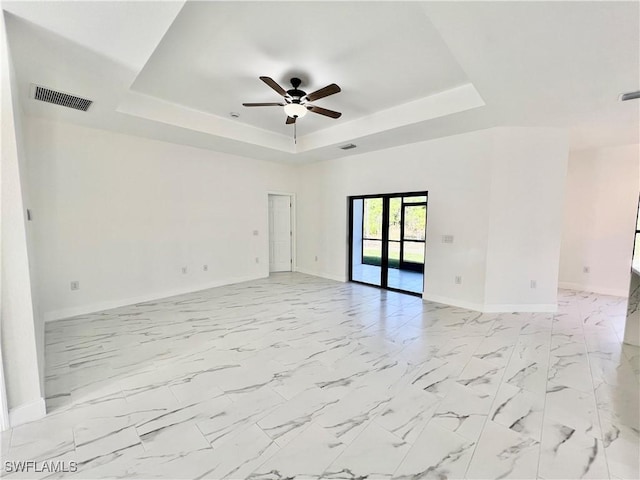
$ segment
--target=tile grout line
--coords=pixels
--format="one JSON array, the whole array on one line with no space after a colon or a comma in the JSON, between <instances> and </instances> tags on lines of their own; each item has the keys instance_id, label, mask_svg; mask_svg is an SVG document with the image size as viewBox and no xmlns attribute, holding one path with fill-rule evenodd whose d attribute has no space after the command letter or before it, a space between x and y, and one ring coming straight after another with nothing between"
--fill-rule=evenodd
<instances>
[{"instance_id":1,"label":"tile grout line","mask_svg":"<svg viewBox=\"0 0 640 480\"><path fill-rule=\"evenodd\" d=\"M403 457L394 471L394 476L398 470L406 459L412 449L413 449L414 445L411 445L407 452ZM433 419L433 414L432 417L428 420L420 431L416 436L416 440L421 434L427 428ZM434 416L437 411L439 407L445 399L447 397L448 394L443 396L437 403L434 410ZM471 360L473 354L469 359L464 365L461 370L461 373ZM465 438L455 432L454 433L462 438ZM435 354L429 359L433 358L437 358ZM416 368L415 371L419 371L419 368ZM411 384L411 382L408 383Z\"/></svg>"},{"instance_id":2,"label":"tile grout line","mask_svg":"<svg viewBox=\"0 0 640 480\"><path fill-rule=\"evenodd\" d=\"M481 437L489 420L489 417L497 398L497 394L502 384L507 371L507 367L511 360L515 351L515 344L509 356L509 359L505 365L500 381L498 384L498 388L493 396L493 399L477 439L474 443L473 451L466 469L465 470L464 478L468 480L468 474L472 463ZM487 331L490 331L494 324L498 321L499 315L498 316ZM516 341L520 338L522 326L521 324ZM473 353L475 353L482 343L482 341ZM472 353L472 355L468 363L474 358ZM488 338L485 332L484 340Z\"/></svg>"},{"instance_id":3,"label":"tile grout line","mask_svg":"<svg viewBox=\"0 0 640 480\"><path fill-rule=\"evenodd\" d=\"M549 331L547 366L545 374L545 385L544 392L543 411L540 438L539 452L536 473L536 478L540 478L540 465L542 458L542 449L545 427L545 423L547 412L547 402L548 392L549 372L551 365L550 361L551 357L551 350L553 339L553 332L555 327L556 319L558 312L551 315L551 327Z\"/></svg>"},{"instance_id":4,"label":"tile grout line","mask_svg":"<svg viewBox=\"0 0 640 480\"><path fill-rule=\"evenodd\" d=\"M604 430L602 426L602 422L600 416L600 411L597 398L593 373L593 369L591 363L591 359L589 353L589 349L587 345L584 327L583 314L580 303L578 307L580 315L580 322L583 335L583 341L587 359L587 362L589 366L590 378L591 383L595 409L600 433L599 438L602 445L602 451L607 472L609 478L611 478L611 473L604 443ZM621 349L621 354L624 355L624 354Z\"/></svg>"}]
</instances>

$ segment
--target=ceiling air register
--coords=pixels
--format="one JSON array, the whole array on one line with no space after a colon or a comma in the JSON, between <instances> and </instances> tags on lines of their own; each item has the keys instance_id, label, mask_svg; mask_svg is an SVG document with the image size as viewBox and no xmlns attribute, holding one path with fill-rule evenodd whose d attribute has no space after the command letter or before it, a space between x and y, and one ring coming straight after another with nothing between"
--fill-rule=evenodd
<instances>
[{"instance_id":1,"label":"ceiling air register","mask_svg":"<svg viewBox=\"0 0 640 480\"><path fill-rule=\"evenodd\" d=\"M93 102L93 101L84 98L50 89L39 85L34 85L34 90L33 99L38 100L86 112Z\"/></svg>"}]
</instances>

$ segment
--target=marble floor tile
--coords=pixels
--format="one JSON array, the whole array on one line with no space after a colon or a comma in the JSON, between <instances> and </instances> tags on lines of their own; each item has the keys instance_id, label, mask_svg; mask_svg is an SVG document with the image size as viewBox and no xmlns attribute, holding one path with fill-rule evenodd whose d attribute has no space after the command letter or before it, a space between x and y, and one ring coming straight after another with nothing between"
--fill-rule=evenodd
<instances>
[{"instance_id":1,"label":"marble floor tile","mask_svg":"<svg viewBox=\"0 0 640 480\"><path fill-rule=\"evenodd\" d=\"M282 273L258 280L215 288L47 323L45 327L45 397L49 411L47 417L1 433L2 478L87 478L249 479L322 478L326 479L513 478L568 479L589 478L640 479L638 456L640 445L640 349L621 343L625 312L623 299L583 292L558 291L558 313L480 313L356 284L342 283L296 273ZM77 462L78 472L41 473L9 473L4 462L21 460Z\"/></svg>"},{"instance_id":2,"label":"marble floor tile","mask_svg":"<svg viewBox=\"0 0 640 480\"><path fill-rule=\"evenodd\" d=\"M74 451L75 447L73 432L71 428L63 428L59 429L55 427L51 428L46 424L41 428L30 428L31 424L25 424L14 429L11 438L11 442L6 456L2 460L35 460L39 461L50 460Z\"/></svg>"},{"instance_id":3,"label":"marble floor tile","mask_svg":"<svg viewBox=\"0 0 640 480\"><path fill-rule=\"evenodd\" d=\"M233 437L233 433L240 429L246 428L268 415L286 401L269 387L264 387L260 389L250 392L234 401L226 402L222 405L209 418L197 420L196 424L202 433L212 446L217 447Z\"/></svg>"},{"instance_id":4,"label":"marble floor tile","mask_svg":"<svg viewBox=\"0 0 640 480\"><path fill-rule=\"evenodd\" d=\"M451 389L446 397L441 401L436 410L430 423L442 427L458 434L474 442L478 439L486 421L493 401L493 396L479 391L463 385L456 384Z\"/></svg>"},{"instance_id":5,"label":"marble floor tile","mask_svg":"<svg viewBox=\"0 0 640 480\"><path fill-rule=\"evenodd\" d=\"M586 392L593 391L593 382L591 370L587 356L584 353L557 355L553 349L549 361L548 381L558 384L563 385Z\"/></svg>"},{"instance_id":6,"label":"marble floor tile","mask_svg":"<svg viewBox=\"0 0 640 480\"><path fill-rule=\"evenodd\" d=\"M528 436L524 436L510 429L489 420L485 426L476 447L466 475L467 478L490 479L500 479L504 478L519 479L534 479L537 473L540 443Z\"/></svg>"},{"instance_id":7,"label":"marble floor tile","mask_svg":"<svg viewBox=\"0 0 640 480\"><path fill-rule=\"evenodd\" d=\"M390 402L393 396L387 389L379 386L373 387L366 386L358 388L342 398L337 402L320 412L315 419L316 423L338 438L342 443L348 443L356 437L378 413L384 410Z\"/></svg>"},{"instance_id":8,"label":"marble floor tile","mask_svg":"<svg viewBox=\"0 0 640 480\"><path fill-rule=\"evenodd\" d=\"M493 405L489 414L489 420L501 425L523 436L529 437L539 442L541 439L544 410L545 394L536 394L527 390L516 387L507 383L503 383L497 393Z\"/></svg>"},{"instance_id":9,"label":"marble floor tile","mask_svg":"<svg viewBox=\"0 0 640 480\"><path fill-rule=\"evenodd\" d=\"M271 413L257 422L259 427L280 446L284 446L302 431L317 417L325 410L338 403L342 396L336 390L323 390L317 387L313 387L286 401Z\"/></svg>"},{"instance_id":10,"label":"marble floor tile","mask_svg":"<svg viewBox=\"0 0 640 480\"><path fill-rule=\"evenodd\" d=\"M372 478L391 478L401 462L409 451L410 445L372 421L351 443L345 450L325 471L323 477L335 479Z\"/></svg>"},{"instance_id":11,"label":"marble floor tile","mask_svg":"<svg viewBox=\"0 0 640 480\"><path fill-rule=\"evenodd\" d=\"M141 440L136 431L135 427L129 427L122 429L113 431L84 442L77 441L75 447L75 456L78 462L82 464L112 455L134 446L141 444Z\"/></svg>"},{"instance_id":12,"label":"marble floor tile","mask_svg":"<svg viewBox=\"0 0 640 480\"><path fill-rule=\"evenodd\" d=\"M472 357L486 361L500 367L506 366L510 359L514 347L512 341L508 336L496 335L485 337L474 353Z\"/></svg>"},{"instance_id":13,"label":"marble floor tile","mask_svg":"<svg viewBox=\"0 0 640 480\"><path fill-rule=\"evenodd\" d=\"M637 452L640 452L640 428L637 423L632 426L628 425L609 415L605 412L600 412L600 419L603 432L603 443L607 462L611 476L621 479L636 479L640 478L640 457ZM636 411L638 408L638 404L636 404Z\"/></svg>"},{"instance_id":14,"label":"marble floor tile","mask_svg":"<svg viewBox=\"0 0 640 480\"><path fill-rule=\"evenodd\" d=\"M457 383L490 395L494 395L500 385L504 372L504 368L489 361L473 357L467 364L457 379Z\"/></svg>"},{"instance_id":15,"label":"marble floor tile","mask_svg":"<svg viewBox=\"0 0 640 480\"><path fill-rule=\"evenodd\" d=\"M427 392L432 393L441 397L445 397L465 367L464 363L449 362L439 358L434 357L420 365L414 374L410 384Z\"/></svg>"},{"instance_id":16,"label":"marble floor tile","mask_svg":"<svg viewBox=\"0 0 640 480\"><path fill-rule=\"evenodd\" d=\"M535 393L544 394L547 388L548 364L546 361L539 361L529 358L522 358L513 356L510 361L505 370L503 382Z\"/></svg>"},{"instance_id":17,"label":"marble floor tile","mask_svg":"<svg viewBox=\"0 0 640 480\"><path fill-rule=\"evenodd\" d=\"M247 477L259 466L279 451L280 447L255 424L237 432L225 443L211 452L211 456L214 460L212 468L199 478L213 479L238 479Z\"/></svg>"},{"instance_id":18,"label":"marble floor tile","mask_svg":"<svg viewBox=\"0 0 640 480\"><path fill-rule=\"evenodd\" d=\"M475 443L435 424L429 423L416 440L414 444L394 474L394 478L401 480L426 479L430 478L437 479L452 479L465 478L465 474L473 453Z\"/></svg>"},{"instance_id":19,"label":"marble floor tile","mask_svg":"<svg viewBox=\"0 0 640 480\"><path fill-rule=\"evenodd\" d=\"M381 426L404 441L413 443L419 434L430 420L435 412L441 400L437 395L425 391L411 384L397 394L374 419L374 422Z\"/></svg>"},{"instance_id":20,"label":"marble floor tile","mask_svg":"<svg viewBox=\"0 0 640 480\"><path fill-rule=\"evenodd\" d=\"M595 400L594 392L585 392L561 385L554 384L549 382L546 396L545 409L545 419L564 424L581 434L588 435L601 438L601 433Z\"/></svg>"},{"instance_id":21,"label":"marble floor tile","mask_svg":"<svg viewBox=\"0 0 640 480\"><path fill-rule=\"evenodd\" d=\"M300 478L319 477L329 466L345 449L346 445L326 429L312 423L291 442L282 448L246 478L250 480L280 478Z\"/></svg>"},{"instance_id":22,"label":"marble floor tile","mask_svg":"<svg viewBox=\"0 0 640 480\"><path fill-rule=\"evenodd\" d=\"M539 465L539 475L546 479L556 479L579 478L597 479L608 478L609 474L602 442L599 438L586 434L567 425L549 419L545 419L542 438Z\"/></svg>"},{"instance_id":23,"label":"marble floor tile","mask_svg":"<svg viewBox=\"0 0 640 480\"><path fill-rule=\"evenodd\" d=\"M182 454L200 450L209 449L210 445L196 425L192 423L179 423L179 424L159 430L150 432L140 436L144 448L146 452L153 452L154 454L169 453L178 453Z\"/></svg>"}]
</instances>

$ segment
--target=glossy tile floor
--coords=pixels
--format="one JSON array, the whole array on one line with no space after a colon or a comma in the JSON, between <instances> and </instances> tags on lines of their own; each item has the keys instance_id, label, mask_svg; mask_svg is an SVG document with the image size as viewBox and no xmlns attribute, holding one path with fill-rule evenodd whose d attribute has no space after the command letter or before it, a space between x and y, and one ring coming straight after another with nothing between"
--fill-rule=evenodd
<instances>
[{"instance_id":1,"label":"glossy tile floor","mask_svg":"<svg viewBox=\"0 0 640 480\"><path fill-rule=\"evenodd\" d=\"M394 288L409 292L418 293L423 293L423 273L407 270L402 270L395 268L389 268L388 273L388 286ZM364 264L355 264L352 269L352 276L353 280L359 281L375 285L381 285L381 267Z\"/></svg>"},{"instance_id":2,"label":"glossy tile floor","mask_svg":"<svg viewBox=\"0 0 640 480\"><path fill-rule=\"evenodd\" d=\"M44 419L2 433L2 461L26 460L79 462L78 472L23 476L90 478L237 478L262 479L309 478L394 478L398 479L445 478L603 478L638 479L638 441L639 349L621 345L625 299L562 291L558 314L479 314L357 284L344 284L299 274L278 274L270 278L50 323L47 327L47 395L51 413Z\"/></svg>"}]
</instances>

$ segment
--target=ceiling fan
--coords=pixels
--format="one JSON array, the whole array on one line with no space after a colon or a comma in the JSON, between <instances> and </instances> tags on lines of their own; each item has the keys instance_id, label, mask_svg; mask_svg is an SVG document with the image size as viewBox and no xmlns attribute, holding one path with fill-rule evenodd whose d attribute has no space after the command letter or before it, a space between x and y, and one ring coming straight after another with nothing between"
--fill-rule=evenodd
<instances>
[{"instance_id":1,"label":"ceiling fan","mask_svg":"<svg viewBox=\"0 0 640 480\"><path fill-rule=\"evenodd\" d=\"M261 76L260 79L280 95L284 98L284 102L262 103L243 103L243 106L248 107L277 106L283 107L287 115L286 124L295 124L297 118L302 118L308 111L336 119L343 115L339 112L312 105L310 102L332 95L341 91L340 87L334 83L308 94L298 88L302 82L298 77L291 78L290 82L293 88L286 91L276 82L271 77Z\"/></svg>"}]
</instances>

